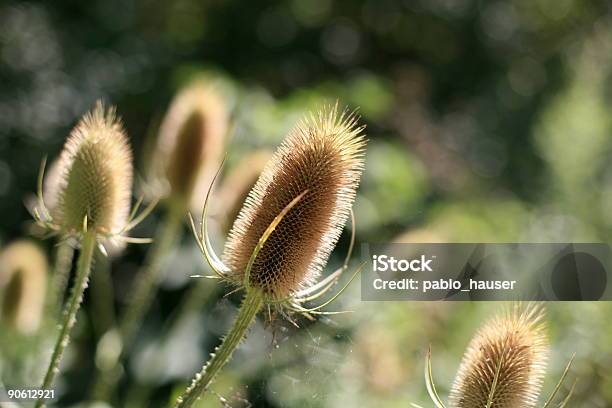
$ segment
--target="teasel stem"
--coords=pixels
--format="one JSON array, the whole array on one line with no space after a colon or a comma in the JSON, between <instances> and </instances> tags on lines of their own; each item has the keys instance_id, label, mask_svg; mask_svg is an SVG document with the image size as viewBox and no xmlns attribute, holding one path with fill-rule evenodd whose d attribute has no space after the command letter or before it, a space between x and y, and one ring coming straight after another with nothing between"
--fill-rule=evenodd
<instances>
[{"instance_id":1,"label":"teasel stem","mask_svg":"<svg viewBox=\"0 0 612 408\"><path fill-rule=\"evenodd\" d=\"M81 243L81 249L78 261L75 282L71 294L64 311L62 321L60 325L60 333L54 348L49 365L42 384L42 389L49 389L53 382L58 372L61 359L70 339L70 333L76 321L76 315L80 307L83 297L84 292L87 286L93 259L94 251L97 245L97 234L95 229L91 229L85 233ZM44 400L40 399L36 402L35 408L44 407ZM85 220L85 226L88 221Z\"/></svg>"},{"instance_id":2,"label":"teasel stem","mask_svg":"<svg viewBox=\"0 0 612 408\"><path fill-rule=\"evenodd\" d=\"M57 247L55 253L55 258L53 272L53 287L55 291L55 295L53 299L54 305L57 311L62 309L63 300L69 280L74 254L74 248L69 242L62 242Z\"/></svg>"},{"instance_id":3,"label":"teasel stem","mask_svg":"<svg viewBox=\"0 0 612 408\"><path fill-rule=\"evenodd\" d=\"M124 347L124 351L130 348L144 317L154 298L157 286L159 282L164 260L176 241L182 224L184 213L184 206L176 204L171 205L155 236L154 240L153 247L148 254L144 269L139 272L134 279L135 287L132 294L132 300L119 323Z\"/></svg>"},{"instance_id":4,"label":"teasel stem","mask_svg":"<svg viewBox=\"0 0 612 408\"><path fill-rule=\"evenodd\" d=\"M264 302L264 297L262 292L258 289L252 288L247 291L242 303L237 317L232 327L220 345L211 356L210 360L205 364L200 372L196 374L190 385L185 391L177 400L173 408L187 408L192 406L208 388L214 380L216 376L229 360L233 353L245 336L248 330L253 323L258 312L262 309Z\"/></svg>"}]
</instances>

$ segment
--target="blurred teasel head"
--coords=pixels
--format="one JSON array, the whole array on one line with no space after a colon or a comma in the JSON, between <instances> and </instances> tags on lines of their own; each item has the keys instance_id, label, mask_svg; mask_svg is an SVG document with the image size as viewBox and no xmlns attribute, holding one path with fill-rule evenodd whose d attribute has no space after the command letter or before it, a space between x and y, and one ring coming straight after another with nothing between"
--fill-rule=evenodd
<instances>
[{"instance_id":1,"label":"blurred teasel head","mask_svg":"<svg viewBox=\"0 0 612 408\"><path fill-rule=\"evenodd\" d=\"M23 240L12 243L0 252L0 291L2 300L1 304L2 320L22 333L27 334L33 333L39 328L42 316L46 289L48 264L46 256L38 246L31 242Z\"/></svg>"},{"instance_id":2,"label":"blurred teasel head","mask_svg":"<svg viewBox=\"0 0 612 408\"><path fill-rule=\"evenodd\" d=\"M224 250L223 259L229 271L230 280L244 283L250 287L259 289L267 298L279 300L286 299L314 284L326 263L349 216L364 165L365 138L355 116L346 112L339 114L336 107L325 109L301 121L289 134L268 163L247 198L231 230ZM250 259L265 232L283 211L285 212L260 249L249 268Z\"/></svg>"},{"instance_id":3,"label":"blurred teasel head","mask_svg":"<svg viewBox=\"0 0 612 408\"><path fill-rule=\"evenodd\" d=\"M201 81L196 81L184 88L174 99L161 124L156 144L149 167L151 181L156 190L155 195L168 198L188 207L195 198L201 199L201 195L209 185L220 162L223 148L223 142L228 126L228 113L226 102L216 88Z\"/></svg>"},{"instance_id":4,"label":"blurred teasel head","mask_svg":"<svg viewBox=\"0 0 612 408\"><path fill-rule=\"evenodd\" d=\"M114 108L107 108L99 101L93 110L85 115L71 132L58 159L52 165L49 173L44 180L44 195L42 171L39 181L38 203L34 209L34 215L38 223L55 234L65 237L81 237L85 232L93 230L98 237L99 241L108 240L119 245L121 241L139 241L123 235L144 218L144 212L134 219L137 208L130 213L133 174L131 150L128 143L128 138L121 122L117 117Z\"/></svg>"},{"instance_id":5,"label":"blurred teasel head","mask_svg":"<svg viewBox=\"0 0 612 408\"><path fill-rule=\"evenodd\" d=\"M451 391L450 399L452 407L479 408L488 406L498 408L523 408L534 407L538 400L546 370L548 351L548 343L543 320L544 312L541 306L515 304L502 315L494 317L480 329L472 340L464 356Z\"/></svg>"},{"instance_id":6,"label":"blurred teasel head","mask_svg":"<svg viewBox=\"0 0 612 408\"><path fill-rule=\"evenodd\" d=\"M219 190L215 213L221 214L223 219L222 223L224 231L229 231L234 221L237 217L245 200L272 156L272 152L267 150L259 150L244 156L224 179Z\"/></svg>"}]
</instances>

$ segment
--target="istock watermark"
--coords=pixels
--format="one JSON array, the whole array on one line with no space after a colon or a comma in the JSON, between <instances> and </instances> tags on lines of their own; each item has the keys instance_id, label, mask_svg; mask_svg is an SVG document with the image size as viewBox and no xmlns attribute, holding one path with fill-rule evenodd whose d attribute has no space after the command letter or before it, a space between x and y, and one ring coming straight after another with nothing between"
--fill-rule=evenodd
<instances>
[{"instance_id":1,"label":"istock watermark","mask_svg":"<svg viewBox=\"0 0 612 408\"><path fill-rule=\"evenodd\" d=\"M610 276L612 269L612 251L606 243L526 244L522 243L494 244L477 243L409 244L362 244L362 259L367 265L361 277L362 300L369 301L425 300L467 301L484 300L601 301L612 300L612 287Z\"/></svg>"}]
</instances>

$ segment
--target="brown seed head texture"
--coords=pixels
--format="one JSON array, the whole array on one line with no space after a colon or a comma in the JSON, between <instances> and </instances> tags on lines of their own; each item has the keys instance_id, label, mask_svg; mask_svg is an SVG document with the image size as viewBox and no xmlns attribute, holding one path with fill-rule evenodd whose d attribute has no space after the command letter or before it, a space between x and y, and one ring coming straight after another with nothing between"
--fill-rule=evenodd
<instances>
[{"instance_id":1,"label":"brown seed head texture","mask_svg":"<svg viewBox=\"0 0 612 408\"><path fill-rule=\"evenodd\" d=\"M168 184L167 193L188 203L196 198L200 200L219 165L223 147L223 142L228 126L228 113L226 105L222 97L212 86L199 82L195 82L180 92L175 98L161 124L156 149L153 155L152 168L153 178L164 180Z\"/></svg>"},{"instance_id":2,"label":"brown seed head texture","mask_svg":"<svg viewBox=\"0 0 612 408\"><path fill-rule=\"evenodd\" d=\"M261 236L277 215L294 199L306 190L306 194L285 216L272 233L259 253L249 275L250 285L260 289L268 296L277 299L285 299L295 291L313 282L319 275L336 243L349 215L364 164L365 139L354 115L338 114L337 107L321 110L317 115L301 121L289 134L270 160L248 197L229 234L223 257L233 274L232 278L239 283L243 281L246 265Z\"/></svg>"},{"instance_id":3,"label":"brown seed head texture","mask_svg":"<svg viewBox=\"0 0 612 408\"><path fill-rule=\"evenodd\" d=\"M116 116L114 107L107 110L99 101L94 110L84 116L71 133L57 162L52 168L45 186L48 191L46 198L54 220L64 232L73 233L82 232L84 217L87 216L88 228L95 228L100 234L112 234L121 231L126 224L130 206L132 181L132 155L126 134L121 123Z\"/></svg>"},{"instance_id":4,"label":"brown seed head texture","mask_svg":"<svg viewBox=\"0 0 612 408\"><path fill-rule=\"evenodd\" d=\"M35 332L39 327L43 312L48 266L46 257L39 247L29 241L17 241L6 247L0 254L0 291L2 295L2 318L21 332L27 334Z\"/></svg>"},{"instance_id":5,"label":"brown seed head texture","mask_svg":"<svg viewBox=\"0 0 612 408\"><path fill-rule=\"evenodd\" d=\"M485 408L499 364L500 364L498 380L493 397L492 408L525 408L534 407L537 402L545 374L548 350L548 344L543 321L544 314L540 306L523 306L516 304L504 314L493 318L480 329L472 340L465 354L451 391L450 399L452 407L473 408Z\"/></svg>"}]
</instances>

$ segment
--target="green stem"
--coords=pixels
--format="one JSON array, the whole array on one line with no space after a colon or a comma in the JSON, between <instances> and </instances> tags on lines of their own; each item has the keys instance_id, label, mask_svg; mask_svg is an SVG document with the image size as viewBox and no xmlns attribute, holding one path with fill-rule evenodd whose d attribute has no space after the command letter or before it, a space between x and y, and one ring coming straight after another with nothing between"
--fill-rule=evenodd
<instances>
[{"instance_id":1,"label":"green stem","mask_svg":"<svg viewBox=\"0 0 612 408\"><path fill-rule=\"evenodd\" d=\"M54 348L49 365L42 384L42 389L49 389L59 371L59 365L64 351L67 346L70 339L70 333L76 321L76 315L80 307L83 297L84 292L87 286L92 264L93 256L96 245L96 234L95 230L90 230L84 237L81 244L82 246L78 261L76 279L69 299L63 314L63 318L60 327L60 333ZM34 407L40 407L44 406L44 401L40 398Z\"/></svg>"},{"instance_id":2,"label":"green stem","mask_svg":"<svg viewBox=\"0 0 612 408\"><path fill-rule=\"evenodd\" d=\"M240 308L238 315L231 329L220 345L211 356L210 360L194 378L183 394L177 400L173 408L187 408L192 406L208 388L212 383L216 376L230 359L234 351L239 345L264 303L262 293L255 289L248 290Z\"/></svg>"},{"instance_id":3,"label":"green stem","mask_svg":"<svg viewBox=\"0 0 612 408\"><path fill-rule=\"evenodd\" d=\"M173 247L181 226L183 218L183 207L178 205L170 208L166 218L161 224L157 233L156 233L153 246L147 256L146 266L135 276L134 281L135 286L131 296L132 301L128 306L120 322L120 329L125 352L129 349L141 324L145 314L149 308L155 296L157 286L161 278L161 274L164 261L168 253Z\"/></svg>"},{"instance_id":4,"label":"green stem","mask_svg":"<svg viewBox=\"0 0 612 408\"><path fill-rule=\"evenodd\" d=\"M53 299L55 303L56 310L59 312L62 307L65 292L68 285L74 254L74 248L69 243L65 242L59 245L56 250L54 267L53 270L53 279L54 283L53 287L54 293Z\"/></svg>"}]
</instances>

